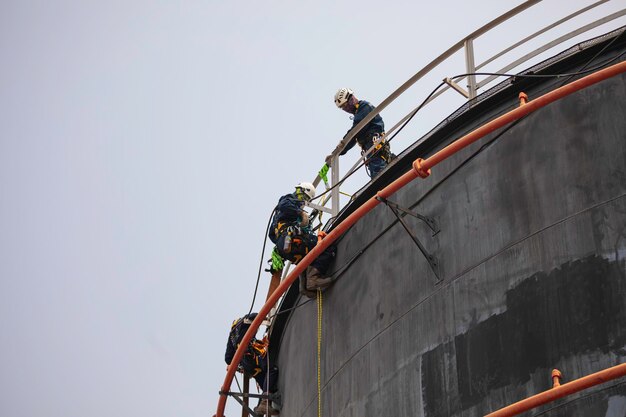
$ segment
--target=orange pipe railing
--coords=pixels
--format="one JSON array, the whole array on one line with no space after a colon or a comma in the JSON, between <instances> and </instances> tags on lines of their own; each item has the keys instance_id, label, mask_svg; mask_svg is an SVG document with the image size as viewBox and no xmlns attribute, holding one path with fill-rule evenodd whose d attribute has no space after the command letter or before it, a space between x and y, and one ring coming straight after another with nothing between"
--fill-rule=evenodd
<instances>
[{"instance_id":1,"label":"orange pipe railing","mask_svg":"<svg viewBox=\"0 0 626 417\"><path fill-rule=\"evenodd\" d=\"M513 110L495 119L449 145L425 160L418 158L413 164L413 169L407 172L384 188L358 208L339 224L300 261L289 275L285 278L259 311L257 316L244 336L233 358L226 375L221 389L216 413L214 417L223 417L227 396L238 365L242 358L248 344L271 309L297 278L324 250L334 242L358 220L380 203L377 197L385 199L419 176L424 178L430 175L430 169L450 156L493 131L561 98L594 84L626 71L626 62L621 62L612 66L599 71L552 91Z\"/></svg>"},{"instance_id":2,"label":"orange pipe railing","mask_svg":"<svg viewBox=\"0 0 626 417\"><path fill-rule=\"evenodd\" d=\"M551 389L538 394L503 408L487 415L484 417L512 417L560 398L593 386L601 384L626 375L626 363L624 363L598 372L587 376L562 385L558 385Z\"/></svg>"}]
</instances>

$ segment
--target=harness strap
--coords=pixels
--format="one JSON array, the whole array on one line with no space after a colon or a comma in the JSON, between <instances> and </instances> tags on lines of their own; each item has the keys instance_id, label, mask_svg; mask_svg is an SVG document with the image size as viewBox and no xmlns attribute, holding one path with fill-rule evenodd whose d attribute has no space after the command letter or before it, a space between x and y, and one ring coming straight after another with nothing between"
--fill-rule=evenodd
<instances>
[{"instance_id":1,"label":"harness strap","mask_svg":"<svg viewBox=\"0 0 626 417\"><path fill-rule=\"evenodd\" d=\"M385 132L380 133L374 133L371 137L371 145L369 146L369 142L362 146L362 150L361 154L363 155L369 148L374 147L374 149L368 157L368 159L375 156L379 157L388 163L391 161L391 153L390 146L385 137Z\"/></svg>"}]
</instances>

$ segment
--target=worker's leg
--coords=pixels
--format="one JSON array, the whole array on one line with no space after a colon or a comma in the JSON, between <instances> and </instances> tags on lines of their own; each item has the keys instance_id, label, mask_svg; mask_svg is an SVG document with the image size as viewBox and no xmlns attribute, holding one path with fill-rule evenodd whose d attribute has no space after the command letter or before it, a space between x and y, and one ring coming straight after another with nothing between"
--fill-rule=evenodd
<instances>
[{"instance_id":1,"label":"worker's leg","mask_svg":"<svg viewBox=\"0 0 626 417\"><path fill-rule=\"evenodd\" d=\"M334 259L336 252L336 245L332 245L327 248L314 260L312 262L306 272L307 276L306 283L306 289L309 291L327 288L332 283L332 278L326 276L330 265ZM317 243L317 237L310 235L311 239L315 239L315 243Z\"/></svg>"},{"instance_id":2,"label":"worker's leg","mask_svg":"<svg viewBox=\"0 0 626 417\"><path fill-rule=\"evenodd\" d=\"M271 364L268 367L267 358L263 358L259 357L258 359L261 372L256 375L255 379L265 395L277 392L278 369L276 366ZM263 399L255 409L256 414L263 414L274 415L280 413L272 407L270 401Z\"/></svg>"},{"instance_id":3,"label":"worker's leg","mask_svg":"<svg viewBox=\"0 0 626 417\"><path fill-rule=\"evenodd\" d=\"M369 159L366 163L370 177L373 179L387 166L387 162L379 156L375 155Z\"/></svg>"},{"instance_id":4,"label":"worker's leg","mask_svg":"<svg viewBox=\"0 0 626 417\"><path fill-rule=\"evenodd\" d=\"M335 245L332 245L315 259L303 274L301 281L304 285L301 285L300 292L310 298L315 297L315 289L322 289L327 287L331 284L332 279L325 276L329 266L335 257L336 249ZM302 235L294 236L291 243L289 253L282 253L280 250L280 245L284 238L280 237L277 242L277 246L280 255L294 263L297 263L313 249L317 243L317 236L311 233L307 233Z\"/></svg>"}]
</instances>

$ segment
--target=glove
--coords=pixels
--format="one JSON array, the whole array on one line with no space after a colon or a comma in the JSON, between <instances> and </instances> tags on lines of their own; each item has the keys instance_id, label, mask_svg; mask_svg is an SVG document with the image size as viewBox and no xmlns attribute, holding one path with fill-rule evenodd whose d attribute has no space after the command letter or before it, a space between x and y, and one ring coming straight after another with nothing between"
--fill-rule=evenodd
<instances>
[{"instance_id":1,"label":"glove","mask_svg":"<svg viewBox=\"0 0 626 417\"><path fill-rule=\"evenodd\" d=\"M328 185L328 179L327 175L329 171L330 167L329 163L327 161L322 167L318 173L319 177L323 180L326 185ZM326 158L332 158L332 155L330 155Z\"/></svg>"}]
</instances>

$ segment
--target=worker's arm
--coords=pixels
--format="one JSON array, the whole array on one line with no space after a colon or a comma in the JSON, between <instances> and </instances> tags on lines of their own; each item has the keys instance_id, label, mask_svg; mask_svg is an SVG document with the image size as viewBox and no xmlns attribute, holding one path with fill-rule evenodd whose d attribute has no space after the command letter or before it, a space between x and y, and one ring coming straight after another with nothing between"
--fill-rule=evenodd
<instances>
[{"instance_id":1,"label":"worker's arm","mask_svg":"<svg viewBox=\"0 0 626 417\"><path fill-rule=\"evenodd\" d=\"M356 136L355 136L346 144L344 148L340 153L339 155L344 155L355 145L357 141ZM348 132L344 137L348 135L349 131Z\"/></svg>"},{"instance_id":2,"label":"worker's arm","mask_svg":"<svg viewBox=\"0 0 626 417\"><path fill-rule=\"evenodd\" d=\"M234 356L236 349L231 343L230 340L230 336L227 345L225 355L225 361L229 366Z\"/></svg>"},{"instance_id":3,"label":"worker's arm","mask_svg":"<svg viewBox=\"0 0 626 417\"><path fill-rule=\"evenodd\" d=\"M281 197L277 206L276 210L281 213L281 221L294 222L300 221L302 211L303 211L304 202L299 200L292 194L288 194L288 195Z\"/></svg>"}]
</instances>

